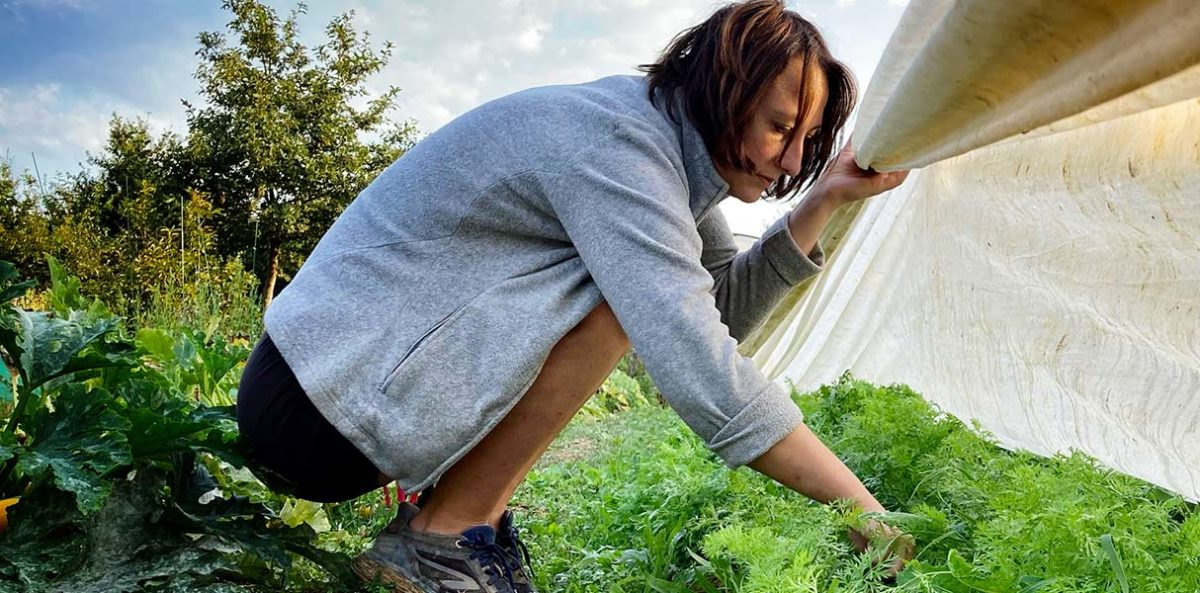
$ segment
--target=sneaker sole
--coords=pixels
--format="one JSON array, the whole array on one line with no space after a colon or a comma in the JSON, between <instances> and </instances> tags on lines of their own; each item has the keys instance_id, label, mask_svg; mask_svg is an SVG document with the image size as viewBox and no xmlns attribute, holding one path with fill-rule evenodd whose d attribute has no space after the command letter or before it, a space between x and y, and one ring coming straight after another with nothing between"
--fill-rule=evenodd
<instances>
[{"instance_id":1,"label":"sneaker sole","mask_svg":"<svg viewBox=\"0 0 1200 593\"><path fill-rule=\"evenodd\" d=\"M371 582L377 579L384 584L391 586L394 593L437 593L412 582L408 577L390 567L382 565L361 556L353 560L352 569L357 576L365 582Z\"/></svg>"}]
</instances>

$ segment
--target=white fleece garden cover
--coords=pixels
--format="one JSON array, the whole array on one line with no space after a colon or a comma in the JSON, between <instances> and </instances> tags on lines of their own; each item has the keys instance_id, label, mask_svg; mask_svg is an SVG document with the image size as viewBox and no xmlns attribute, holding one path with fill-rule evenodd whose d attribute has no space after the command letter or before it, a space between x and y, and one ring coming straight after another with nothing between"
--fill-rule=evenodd
<instances>
[{"instance_id":1,"label":"white fleece garden cover","mask_svg":"<svg viewBox=\"0 0 1200 593\"><path fill-rule=\"evenodd\" d=\"M834 253L824 274L796 289L744 348L770 376L806 390L834 380L846 369L871 382L905 382L957 417L977 420L1005 446L1049 454L1074 447L1110 466L1196 499L1200 498L1200 98L1200 3L1196 0L961 0L912 0L865 95L853 139L860 165L885 170L916 168L904 185L833 221L822 240Z\"/></svg>"}]
</instances>

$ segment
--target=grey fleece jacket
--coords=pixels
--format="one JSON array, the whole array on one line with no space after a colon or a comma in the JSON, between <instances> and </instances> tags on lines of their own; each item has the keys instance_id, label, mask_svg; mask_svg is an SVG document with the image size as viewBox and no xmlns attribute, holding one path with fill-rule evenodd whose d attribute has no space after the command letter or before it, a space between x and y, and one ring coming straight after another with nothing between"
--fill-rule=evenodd
<instances>
[{"instance_id":1,"label":"grey fleece jacket","mask_svg":"<svg viewBox=\"0 0 1200 593\"><path fill-rule=\"evenodd\" d=\"M789 288L821 269L819 248L809 258L798 249L781 217L749 251L738 254L727 224L715 206L728 192L694 126L674 122L648 100L644 77L615 76L584 84L530 89L483 104L430 135L383 172L346 209L265 314L266 329L318 410L381 470L412 492L427 487L494 427L532 384L554 344L603 300L607 300L663 396L684 421L732 468L753 460L797 427L803 417L783 391L735 349Z\"/></svg>"}]
</instances>

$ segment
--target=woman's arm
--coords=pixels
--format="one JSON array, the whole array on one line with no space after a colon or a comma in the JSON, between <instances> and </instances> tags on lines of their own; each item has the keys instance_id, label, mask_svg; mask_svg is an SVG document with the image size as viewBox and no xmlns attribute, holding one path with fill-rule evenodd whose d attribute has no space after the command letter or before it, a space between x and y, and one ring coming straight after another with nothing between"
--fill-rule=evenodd
<instances>
[{"instance_id":1,"label":"woman's arm","mask_svg":"<svg viewBox=\"0 0 1200 593\"><path fill-rule=\"evenodd\" d=\"M853 473L833 454L807 426L802 424L786 437L749 464L751 468L804 495L823 503L827 503L839 499L851 499L866 512L883 512L884 508Z\"/></svg>"},{"instance_id":2,"label":"woman's arm","mask_svg":"<svg viewBox=\"0 0 1200 593\"><path fill-rule=\"evenodd\" d=\"M907 171L881 173L857 167L853 150L848 143L839 153L830 167L816 182L804 200L789 214L788 225L793 239L802 252L809 254L817 244L820 235L836 210L844 205L891 190L901 184L907 176Z\"/></svg>"},{"instance_id":3,"label":"woman's arm","mask_svg":"<svg viewBox=\"0 0 1200 593\"><path fill-rule=\"evenodd\" d=\"M713 296L722 321L729 329L730 335L740 343L761 324L784 296L803 280L818 273L823 260L818 253L807 256L796 247L785 219L778 220L747 250L739 252L723 213L714 208L699 224L697 229L703 243L701 262L713 277Z\"/></svg>"},{"instance_id":4,"label":"woman's arm","mask_svg":"<svg viewBox=\"0 0 1200 593\"><path fill-rule=\"evenodd\" d=\"M884 512L884 508L853 473L803 424L747 466L810 498L825 503L840 499L853 500L858 507L867 512ZM849 536L854 546L860 551L866 551L869 541L883 539L892 555L888 569L891 576L896 575L913 555L913 542L911 537L871 519L861 531L850 531Z\"/></svg>"},{"instance_id":5,"label":"woman's arm","mask_svg":"<svg viewBox=\"0 0 1200 593\"><path fill-rule=\"evenodd\" d=\"M802 425L750 464L750 466L798 492L821 502L844 498L853 499L864 511L884 511L883 507L848 468L805 426ZM820 235L835 211L843 205L893 189L907 177L907 171L883 173L860 169L855 162L853 149L847 143L828 170L820 177L802 203L788 215L789 232L801 252L811 252L817 244Z\"/></svg>"}]
</instances>

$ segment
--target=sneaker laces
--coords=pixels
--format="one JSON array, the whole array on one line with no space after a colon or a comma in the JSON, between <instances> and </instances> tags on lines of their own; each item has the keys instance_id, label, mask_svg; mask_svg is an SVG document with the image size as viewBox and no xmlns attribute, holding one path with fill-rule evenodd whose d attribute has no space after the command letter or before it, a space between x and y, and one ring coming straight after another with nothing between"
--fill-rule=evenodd
<instances>
[{"instance_id":1,"label":"sneaker laces","mask_svg":"<svg viewBox=\"0 0 1200 593\"><path fill-rule=\"evenodd\" d=\"M494 531L489 527L476 527L463 532L456 544L461 548L466 548L471 550L469 557L474 560L478 561L489 576L489 585L498 586L502 583L508 588L504 590L511 590L513 579L513 575L506 551L497 543ZM504 579L500 583L497 579Z\"/></svg>"},{"instance_id":2,"label":"sneaker laces","mask_svg":"<svg viewBox=\"0 0 1200 593\"><path fill-rule=\"evenodd\" d=\"M506 554L510 561L510 572L516 573L528 568L529 578L534 577L534 572L532 568L531 557L526 544L520 539L518 531L513 523L511 514L507 512L501 521L501 531L499 536L512 544L512 553Z\"/></svg>"}]
</instances>

